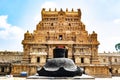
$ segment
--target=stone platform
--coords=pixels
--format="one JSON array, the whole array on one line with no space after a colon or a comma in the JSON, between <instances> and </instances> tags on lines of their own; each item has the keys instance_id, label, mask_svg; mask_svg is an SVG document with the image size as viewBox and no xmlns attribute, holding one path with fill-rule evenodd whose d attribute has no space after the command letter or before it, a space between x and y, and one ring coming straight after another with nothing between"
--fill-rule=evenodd
<instances>
[{"instance_id":1,"label":"stone platform","mask_svg":"<svg viewBox=\"0 0 120 80\"><path fill-rule=\"evenodd\" d=\"M27 79L25 80L95 80L95 78L94 77L83 74L82 76L68 77L49 77L41 76L37 76L35 75L36 76L31 76L27 77Z\"/></svg>"}]
</instances>

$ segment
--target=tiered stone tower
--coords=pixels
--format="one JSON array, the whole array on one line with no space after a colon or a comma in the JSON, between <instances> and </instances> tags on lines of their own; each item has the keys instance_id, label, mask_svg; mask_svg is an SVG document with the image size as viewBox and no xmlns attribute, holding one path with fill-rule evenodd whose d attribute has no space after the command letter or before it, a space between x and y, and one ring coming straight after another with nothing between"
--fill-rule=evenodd
<instances>
[{"instance_id":1,"label":"tiered stone tower","mask_svg":"<svg viewBox=\"0 0 120 80\"><path fill-rule=\"evenodd\" d=\"M22 42L24 51L23 64L27 64L37 66L42 66L46 63L46 59L49 58L53 58L53 49L57 46L61 46L66 48L67 50L68 48L68 54L66 54L66 57L73 59L77 65L86 68L86 73L90 74L89 71L91 69L91 71L96 69L96 67L93 67L94 65L98 65L99 64L98 55L98 47L99 43L97 39L97 35L93 30L93 33L89 35L85 28L85 25L82 23L81 18L81 10L79 9L76 11L73 10L73 9L70 11L69 12L67 8L64 12L61 8L60 11L58 11L56 9L53 11L52 12L50 8L49 11L47 11L43 8L41 12L41 14L42 20L37 24L36 29L33 33L29 33L29 31L27 31L24 35L24 39ZM89 67L92 63L92 70L91 67ZM96 72L93 73L93 74L94 75ZM105 69L107 69L106 67Z\"/></svg>"},{"instance_id":2,"label":"tiered stone tower","mask_svg":"<svg viewBox=\"0 0 120 80\"><path fill-rule=\"evenodd\" d=\"M24 36L24 41L23 39L22 43L24 47L24 58L23 58L28 64L30 59L30 54L38 52L39 53L43 53L47 54L47 58L53 58L53 52L52 52L55 47L59 45L66 47L68 50L68 58L75 58L75 62L77 62L81 61L74 57L78 54L83 55L88 55L89 57L90 58L86 57L91 61L87 61L90 63L98 63L98 58L97 60L98 54L98 47L99 43L97 39L97 35L93 30L93 33L92 34L88 34L88 33L85 29L85 25L82 23L81 18L81 12L79 8L78 11L74 11L72 8L72 11L68 11L68 9L65 10L67 11L63 11L62 9L59 11L58 12L55 8L55 11L51 11L51 9L48 10L50 11L45 11L44 7L42 11L41 10L42 18L42 22L41 20L37 26L36 25L36 29L33 33L29 33L29 31L26 32ZM81 60L83 61L84 56Z\"/></svg>"}]
</instances>

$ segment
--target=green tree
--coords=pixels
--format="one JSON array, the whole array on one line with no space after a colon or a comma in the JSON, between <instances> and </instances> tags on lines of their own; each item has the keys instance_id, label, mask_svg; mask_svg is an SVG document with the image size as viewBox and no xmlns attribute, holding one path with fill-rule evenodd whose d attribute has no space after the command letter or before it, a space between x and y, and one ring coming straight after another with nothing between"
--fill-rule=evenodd
<instances>
[{"instance_id":1,"label":"green tree","mask_svg":"<svg viewBox=\"0 0 120 80\"><path fill-rule=\"evenodd\" d=\"M119 43L115 45L115 47L116 51L120 52L120 43Z\"/></svg>"}]
</instances>

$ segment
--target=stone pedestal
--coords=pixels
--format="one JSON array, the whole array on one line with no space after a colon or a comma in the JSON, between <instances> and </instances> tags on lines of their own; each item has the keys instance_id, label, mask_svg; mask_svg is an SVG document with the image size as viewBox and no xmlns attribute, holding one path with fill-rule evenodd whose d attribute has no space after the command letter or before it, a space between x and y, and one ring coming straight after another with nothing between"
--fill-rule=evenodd
<instances>
[{"instance_id":1,"label":"stone pedestal","mask_svg":"<svg viewBox=\"0 0 120 80\"><path fill-rule=\"evenodd\" d=\"M39 76L35 75L37 76L31 76L27 77L27 79L25 80L95 80L95 78L94 77L83 74L82 76L68 77L51 77Z\"/></svg>"}]
</instances>

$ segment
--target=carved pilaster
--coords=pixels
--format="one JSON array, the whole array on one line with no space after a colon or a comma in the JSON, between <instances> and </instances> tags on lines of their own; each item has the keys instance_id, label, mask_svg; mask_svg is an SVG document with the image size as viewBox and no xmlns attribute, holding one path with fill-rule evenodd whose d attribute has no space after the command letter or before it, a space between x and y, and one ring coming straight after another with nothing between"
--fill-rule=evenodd
<instances>
[{"instance_id":1,"label":"carved pilaster","mask_svg":"<svg viewBox=\"0 0 120 80\"><path fill-rule=\"evenodd\" d=\"M93 63L91 64L99 64L98 55L98 50L97 45L93 45L92 43L91 51L92 57L91 56L92 60L91 62Z\"/></svg>"}]
</instances>

